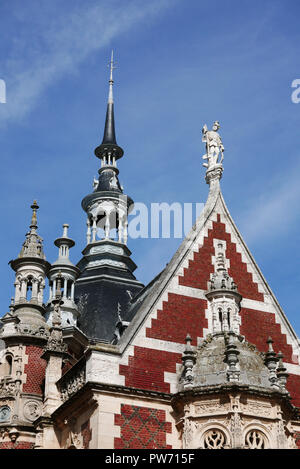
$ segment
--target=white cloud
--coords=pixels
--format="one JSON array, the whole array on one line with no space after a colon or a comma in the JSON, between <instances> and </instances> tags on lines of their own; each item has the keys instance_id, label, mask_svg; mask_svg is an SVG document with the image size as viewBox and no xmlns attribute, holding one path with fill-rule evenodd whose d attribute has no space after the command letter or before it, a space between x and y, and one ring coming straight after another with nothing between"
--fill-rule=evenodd
<instances>
[{"instance_id":1,"label":"white cloud","mask_svg":"<svg viewBox=\"0 0 300 469\"><path fill-rule=\"evenodd\" d=\"M245 212L239 225L246 240L251 243L261 242L265 239L271 239L289 231L290 227L294 225L299 220L300 212L298 206L300 199L299 168L295 167L293 173L286 174L282 173L281 178L284 182L280 184L278 181L273 181L272 188L270 191L269 186L265 187L265 192L257 195L253 201L251 207Z\"/></svg>"},{"instance_id":2,"label":"white cloud","mask_svg":"<svg viewBox=\"0 0 300 469\"><path fill-rule=\"evenodd\" d=\"M22 30L17 37L17 54L13 54L2 63L2 70L6 70L5 78L8 88L7 104L0 108L1 122L24 117L35 106L37 101L44 91L66 73L74 71L90 54L107 46L112 39L125 32L140 22L149 20L171 5L171 0L154 0L147 2L137 0L118 3L111 0L109 2L91 3L84 2L80 8L72 9L68 16L61 14L59 18L44 24L46 12L43 11L43 27L38 27L32 32L28 29ZM26 13L22 12L24 17L28 16L27 20L30 25L30 12Z\"/></svg>"}]
</instances>

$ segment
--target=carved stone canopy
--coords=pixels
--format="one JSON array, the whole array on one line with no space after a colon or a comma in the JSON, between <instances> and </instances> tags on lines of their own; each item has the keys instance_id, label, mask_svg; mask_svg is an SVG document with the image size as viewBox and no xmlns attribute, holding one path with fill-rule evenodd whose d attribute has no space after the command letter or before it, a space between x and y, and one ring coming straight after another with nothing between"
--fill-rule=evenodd
<instances>
[{"instance_id":1,"label":"carved stone canopy","mask_svg":"<svg viewBox=\"0 0 300 469\"><path fill-rule=\"evenodd\" d=\"M277 371L277 365L278 359L270 355L270 351L265 354L258 351L254 345L246 341L244 337L233 332L221 332L208 336L193 352L193 364L189 363L188 378L187 380L184 362L183 368L180 380L180 385L182 390L186 389L187 384L195 390L199 388L203 390L216 386L227 385L231 383L238 385L250 387L254 387L263 392L275 391L284 395L288 395L285 385L286 380L283 380L281 376L283 366L281 361L281 366ZM191 353L191 347L189 342L189 353ZM284 374L286 378L286 369Z\"/></svg>"}]
</instances>

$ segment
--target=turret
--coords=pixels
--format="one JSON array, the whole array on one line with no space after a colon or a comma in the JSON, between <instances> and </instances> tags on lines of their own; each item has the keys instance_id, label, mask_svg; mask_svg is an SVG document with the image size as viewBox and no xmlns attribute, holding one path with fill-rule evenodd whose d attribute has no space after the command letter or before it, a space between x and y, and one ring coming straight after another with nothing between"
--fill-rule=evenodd
<instances>
[{"instance_id":1,"label":"turret","mask_svg":"<svg viewBox=\"0 0 300 469\"><path fill-rule=\"evenodd\" d=\"M60 276L62 285L62 300L61 315L62 327L72 326L76 325L79 314L77 307L74 301L74 292L75 282L80 272L80 270L69 260L69 250L76 244L72 239L68 237L69 224L63 224L63 233L61 237L56 239L54 243L59 249L58 259L52 264L48 275L49 279L49 298L47 308L46 318L48 324L52 324L53 304L55 297L57 286L57 280Z\"/></svg>"},{"instance_id":2,"label":"turret","mask_svg":"<svg viewBox=\"0 0 300 469\"><path fill-rule=\"evenodd\" d=\"M123 155L123 149L117 144L115 128L113 89L113 75L114 63L112 54L110 64L109 90L103 139L101 144L95 149L95 156L101 160L98 180L94 179L94 191L82 199L82 207L87 216L86 246L83 251L83 256L77 265L80 270L80 275L76 282L75 297L81 313L80 326L83 332L90 338L111 342L115 340L115 326L118 319L116 312L121 304L123 320L127 322L126 312L131 297L144 286L132 274L137 267L131 258L131 253L127 246L128 232L128 214L133 208L133 200L125 194L118 178L119 173L117 162Z\"/></svg>"},{"instance_id":3,"label":"turret","mask_svg":"<svg viewBox=\"0 0 300 469\"><path fill-rule=\"evenodd\" d=\"M12 301L13 307L11 308L13 315L18 317L19 324L15 329L20 333L24 332L38 337L44 338L45 321L44 316L45 312L44 297L45 279L51 265L46 260L43 250L43 241L37 232L37 213L38 207L36 201L31 205L32 211L31 223L20 253L17 259L10 261L10 265L15 272L15 295ZM4 327L3 336L10 334L10 329Z\"/></svg>"}]
</instances>

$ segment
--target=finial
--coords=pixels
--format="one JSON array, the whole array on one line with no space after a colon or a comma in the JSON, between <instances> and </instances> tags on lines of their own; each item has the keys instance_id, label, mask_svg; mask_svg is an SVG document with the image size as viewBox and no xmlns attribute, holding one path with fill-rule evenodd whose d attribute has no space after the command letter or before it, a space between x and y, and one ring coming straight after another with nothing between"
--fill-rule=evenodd
<instances>
[{"instance_id":1,"label":"finial","mask_svg":"<svg viewBox=\"0 0 300 469\"><path fill-rule=\"evenodd\" d=\"M287 380L289 376L289 373L287 373L287 370L283 363L283 359L284 357L281 351L279 351L277 355L277 356L279 360L278 366L276 372L277 370L277 375L279 383L279 384L283 390L285 390L287 393L286 388Z\"/></svg>"},{"instance_id":2,"label":"finial","mask_svg":"<svg viewBox=\"0 0 300 469\"><path fill-rule=\"evenodd\" d=\"M186 346L184 350L182 355L183 371L183 385L185 389L187 389L191 387L194 379L193 368L196 362L196 353L191 346L192 339L189 333L188 333L185 339L186 342Z\"/></svg>"},{"instance_id":3,"label":"finial","mask_svg":"<svg viewBox=\"0 0 300 469\"><path fill-rule=\"evenodd\" d=\"M34 200L32 205L31 206L32 212L33 210L31 221L30 228L38 227L37 226L37 215L36 213L39 208L39 207L36 200Z\"/></svg>"},{"instance_id":4,"label":"finial","mask_svg":"<svg viewBox=\"0 0 300 469\"><path fill-rule=\"evenodd\" d=\"M276 370L278 359L272 345L273 341L271 337L267 338L268 350L265 354L265 358L264 362L267 367L269 370L269 380L271 384L272 387L277 387L278 385L277 379Z\"/></svg>"},{"instance_id":5,"label":"finial","mask_svg":"<svg viewBox=\"0 0 300 469\"><path fill-rule=\"evenodd\" d=\"M272 343L273 345L274 342L271 337L270 335L267 340L268 348L268 352L270 353L274 353L273 347Z\"/></svg>"},{"instance_id":6,"label":"finial","mask_svg":"<svg viewBox=\"0 0 300 469\"><path fill-rule=\"evenodd\" d=\"M185 339L186 345L185 351L191 351L192 349L191 347L192 339L189 333L188 332Z\"/></svg>"},{"instance_id":7,"label":"finial","mask_svg":"<svg viewBox=\"0 0 300 469\"><path fill-rule=\"evenodd\" d=\"M69 225L67 224L63 224L63 233L62 237L64 238L68 238L68 231Z\"/></svg>"},{"instance_id":8,"label":"finial","mask_svg":"<svg viewBox=\"0 0 300 469\"><path fill-rule=\"evenodd\" d=\"M11 301L9 306L10 314L13 314L14 310L14 297L11 297Z\"/></svg>"},{"instance_id":9,"label":"finial","mask_svg":"<svg viewBox=\"0 0 300 469\"><path fill-rule=\"evenodd\" d=\"M114 84L113 77L113 69L116 68L115 65L115 63L113 59L113 51L112 49L111 55L111 59L108 65L110 68L109 91L108 103L113 103L113 82Z\"/></svg>"}]
</instances>

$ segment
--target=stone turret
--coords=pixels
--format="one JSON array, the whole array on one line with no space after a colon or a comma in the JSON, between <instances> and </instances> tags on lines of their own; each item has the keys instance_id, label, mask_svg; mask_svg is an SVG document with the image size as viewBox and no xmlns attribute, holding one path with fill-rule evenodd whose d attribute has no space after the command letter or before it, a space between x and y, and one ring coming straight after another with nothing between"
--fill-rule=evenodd
<instances>
[{"instance_id":1,"label":"stone turret","mask_svg":"<svg viewBox=\"0 0 300 469\"><path fill-rule=\"evenodd\" d=\"M61 315L62 327L75 326L79 315L79 312L74 300L74 294L75 282L80 272L80 270L69 260L69 249L73 247L75 243L72 239L68 237L69 224L63 224L63 233L61 237L55 240L54 244L59 248L59 255L57 260L52 264L48 275L50 291L46 315L47 323L51 324L54 307L53 302L56 293L58 276L61 276L62 288L62 300Z\"/></svg>"},{"instance_id":2,"label":"stone turret","mask_svg":"<svg viewBox=\"0 0 300 469\"><path fill-rule=\"evenodd\" d=\"M43 250L42 238L37 234L37 218L36 214L38 206L35 200L32 206L32 215L30 227L20 253L17 259L10 261L10 265L16 273L15 288L15 295L11 303L9 312L2 318L3 326L1 333L1 339L5 342L5 347L0 356L0 430L2 434L1 448L33 448L35 443L35 429L33 423L42 413L43 399L43 390L45 374L46 362L42 357L43 350L49 338L49 328L44 318L45 308L43 295L44 293L45 281L50 265L46 260Z\"/></svg>"},{"instance_id":3,"label":"stone turret","mask_svg":"<svg viewBox=\"0 0 300 469\"><path fill-rule=\"evenodd\" d=\"M212 333L223 332L227 332L231 331L238 334L239 330L240 320L239 313L242 296L238 293L236 284L229 275L225 263L225 243L222 241L218 241L216 248L215 272L211 276L209 283L209 287L206 296L208 300L211 321L212 321Z\"/></svg>"},{"instance_id":4,"label":"stone turret","mask_svg":"<svg viewBox=\"0 0 300 469\"><path fill-rule=\"evenodd\" d=\"M43 340L46 340L46 331L47 327L44 319L45 309L44 299L45 279L51 265L46 260L43 250L43 244L42 239L37 232L37 210L39 208L35 200L31 206L32 210L32 215L30 228L17 259L10 261L10 265L15 272L15 295L12 301L10 314L17 318L19 324L14 327L14 331L9 327L4 326L2 334L3 338L8 337L12 331L14 336L17 332L20 334L32 335L36 338L39 337ZM4 323L11 318L8 316L4 316Z\"/></svg>"}]
</instances>

